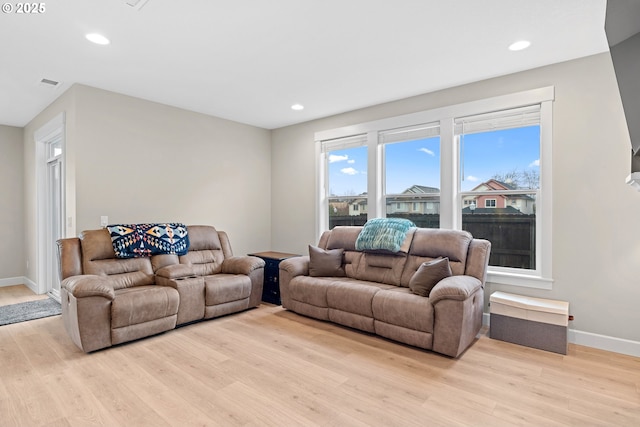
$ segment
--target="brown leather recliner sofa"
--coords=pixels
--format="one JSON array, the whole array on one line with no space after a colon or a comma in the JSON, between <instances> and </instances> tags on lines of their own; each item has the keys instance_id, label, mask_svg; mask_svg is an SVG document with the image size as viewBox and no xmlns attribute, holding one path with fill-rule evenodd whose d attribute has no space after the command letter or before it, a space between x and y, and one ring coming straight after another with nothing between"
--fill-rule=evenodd
<instances>
[{"instance_id":1,"label":"brown leather recliner sofa","mask_svg":"<svg viewBox=\"0 0 640 427\"><path fill-rule=\"evenodd\" d=\"M437 229L413 228L407 235L399 253L356 251L356 240L363 227L351 227L336 227L321 236L318 247L324 250L343 249L343 258L340 273L333 276L310 276L310 256L290 258L280 263L280 288L283 307L300 314L336 323L368 332L411 345L457 358L474 341L482 325L484 288L491 246L488 240L474 239L469 232ZM415 295L408 286L422 264L444 257L448 258L451 276L440 280L427 296Z\"/></svg>"},{"instance_id":2,"label":"brown leather recliner sofa","mask_svg":"<svg viewBox=\"0 0 640 427\"><path fill-rule=\"evenodd\" d=\"M233 255L227 234L212 226L187 226L190 246L186 255L156 255L149 257L123 259L116 257L109 232L105 229L84 231L79 237L62 239L57 242L62 283L61 288L62 318L66 329L75 344L86 353L167 331L187 323L221 316L259 306L262 296L264 261L258 257Z\"/></svg>"}]
</instances>

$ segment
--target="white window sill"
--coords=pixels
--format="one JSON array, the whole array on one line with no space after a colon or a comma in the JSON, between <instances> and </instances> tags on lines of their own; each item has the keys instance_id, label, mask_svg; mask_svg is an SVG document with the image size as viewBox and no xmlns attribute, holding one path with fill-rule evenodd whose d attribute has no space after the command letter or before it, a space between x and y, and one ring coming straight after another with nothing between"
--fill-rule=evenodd
<instances>
[{"instance_id":1,"label":"white window sill","mask_svg":"<svg viewBox=\"0 0 640 427\"><path fill-rule=\"evenodd\" d=\"M553 279L532 275L498 271L489 271L487 274L487 282L498 284L532 288L550 290L552 289Z\"/></svg>"}]
</instances>

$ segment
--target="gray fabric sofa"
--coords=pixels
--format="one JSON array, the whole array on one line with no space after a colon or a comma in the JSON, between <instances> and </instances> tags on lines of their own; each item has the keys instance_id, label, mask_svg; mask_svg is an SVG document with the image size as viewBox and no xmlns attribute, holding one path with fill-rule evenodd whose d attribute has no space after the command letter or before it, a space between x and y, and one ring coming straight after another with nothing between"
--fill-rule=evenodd
<instances>
[{"instance_id":1,"label":"gray fabric sofa","mask_svg":"<svg viewBox=\"0 0 640 427\"><path fill-rule=\"evenodd\" d=\"M343 249L341 273L331 276L311 276L309 271L310 257L304 256L287 259L280 263L280 288L283 307L296 313L358 329L411 345L457 358L472 344L482 325L484 287L491 246L489 241L473 238L468 232L436 229L412 228L407 235L400 252L394 253L356 251L356 240L363 227L336 227L321 236L318 247L325 250ZM439 281L426 297L414 294L409 287L412 278L423 263L447 256L452 275Z\"/></svg>"},{"instance_id":2,"label":"gray fabric sofa","mask_svg":"<svg viewBox=\"0 0 640 427\"><path fill-rule=\"evenodd\" d=\"M78 238L61 239L57 242L61 276L62 317L66 329L75 344L85 353L167 331L186 323L217 317L258 306L262 296L264 261L258 257L244 256L234 257L227 234L210 226L187 226L190 246L186 255L156 255L149 257L123 259L116 257L109 232L105 229L84 231Z\"/></svg>"}]
</instances>

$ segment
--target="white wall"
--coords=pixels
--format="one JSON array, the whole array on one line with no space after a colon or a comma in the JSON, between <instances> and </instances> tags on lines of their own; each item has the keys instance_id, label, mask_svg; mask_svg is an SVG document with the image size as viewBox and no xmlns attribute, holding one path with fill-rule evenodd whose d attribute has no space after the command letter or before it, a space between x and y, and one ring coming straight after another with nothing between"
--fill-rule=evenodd
<instances>
[{"instance_id":1,"label":"white wall","mask_svg":"<svg viewBox=\"0 0 640 427\"><path fill-rule=\"evenodd\" d=\"M623 183L630 167L630 144L609 54L602 54L376 106L270 131L79 85L74 86L24 128L24 261L31 261L24 275L35 281L36 228L35 157L33 132L63 110L66 114L67 154L67 213L73 216L74 231L99 227L99 216L108 214L110 222L176 221L209 224L229 232L236 254L269 249L305 254L309 243L316 243L315 157L314 132L551 85L555 85L553 169L554 178L553 223L553 291L544 291L488 284L486 295L498 289L534 296L567 300L575 317L571 329L640 343L640 313L634 302L640 298L638 267L640 260L640 227L635 226L640 207L640 194Z\"/></svg>"},{"instance_id":2,"label":"white wall","mask_svg":"<svg viewBox=\"0 0 640 427\"><path fill-rule=\"evenodd\" d=\"M171 222L212 225L228 233L235 255L270 249L270 197L271 152L270 131L82 85L75 85L25 128L26 176L35 176L33 132L61 111L65 111L67 119L66 130L67 194L73 204L66 214L72 217L75 231L100 228L100 216L107 215L110 223ZM30 256L35 256L35 220L37 206L35 202L35 178L30 178L25 190L30 201L26 206L29 218L28 243ZM28 274L37 283L37 273L30 267Z\"/></svg>"},{"instance_id":3,"label":"white wall","mask_svg":"<svg viewBox=\"0 0 640 427\"><path fill-rule=\"evenodd\" d=\"M23 217L23 132L22 128L0 125L0 230L2 230L2 237L0 241L0 286L21 284L25 269L23 235L24 234Z\"/></svg>"},{"instance_id":4,"label":"white wall","mask_svg":"<svg viewBox=\"0 0 640 427\"><path fill-rule=\"evenodd\" d=\"M553 142L553 290L546 291L489 284L486 289L487 300L491 292L499 290L546 298L568 300L575 319L569 327L576 331L640 342L640 313L636 303L640 298L640 228L636 224L640 209L640 194L625 184L625 178L630 170L630 144L610 57L607 53L410 98L272 131L272 245L274 249L291 252L306 253L308 244L316 242L315 225L311 219L316 217L314 133L324 130L551 85L555 86Z\"/></svg>"}]
</instances>

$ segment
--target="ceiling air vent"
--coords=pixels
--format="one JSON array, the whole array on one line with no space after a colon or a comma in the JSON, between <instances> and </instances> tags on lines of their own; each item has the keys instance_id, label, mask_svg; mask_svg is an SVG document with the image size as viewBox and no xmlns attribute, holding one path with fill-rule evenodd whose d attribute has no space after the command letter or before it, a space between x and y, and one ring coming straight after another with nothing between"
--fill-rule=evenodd
<instances>
[{"instance_id":1,"label":"ceiling air vent","mask_svg":"<svg viewBox=\"0 0 640 427\"><path fill-rule=\"evenodd\" d=\"M43 78L42 80L41 78L40 84L43 86L53 88L57 87L60 84L58 83L60 82L49 79Z\"/></svg>"},{"instance_id":2,"label":"ceiling air vent","mask_svg":"<svg viewBox=\"0 0 640 427\"><path fill-rule=\"evenodd\" d=\"M149 1L147 0L125 0L125 3L129 6L137 10L139 10Z\"/></svg>"}]
</instances>

